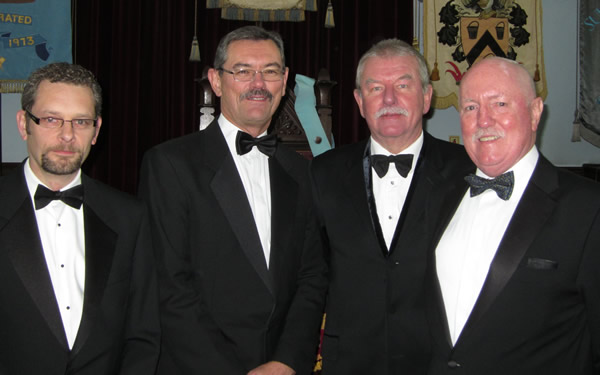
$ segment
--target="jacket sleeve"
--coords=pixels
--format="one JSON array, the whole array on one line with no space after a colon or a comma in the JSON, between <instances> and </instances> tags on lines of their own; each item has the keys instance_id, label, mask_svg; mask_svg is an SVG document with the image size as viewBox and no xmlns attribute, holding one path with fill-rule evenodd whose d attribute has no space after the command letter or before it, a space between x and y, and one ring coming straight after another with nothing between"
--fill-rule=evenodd
<instances>
[{"instance_id":1,"label":"jacket sleeve","mask_svg":"<svg viewBox=\"0 0 600 375\"><path fill-rule=\"evenodd\" d=\"M156 278L156 271L149 230L147 213L145 209L138 211L143 212L138 221L136 243L132 259L131 276L128 304L125 343L122 358L120 374L153 374L156 369L160 348L160 328L158 306L158 298Z\"/></svg>"}]
</instances>

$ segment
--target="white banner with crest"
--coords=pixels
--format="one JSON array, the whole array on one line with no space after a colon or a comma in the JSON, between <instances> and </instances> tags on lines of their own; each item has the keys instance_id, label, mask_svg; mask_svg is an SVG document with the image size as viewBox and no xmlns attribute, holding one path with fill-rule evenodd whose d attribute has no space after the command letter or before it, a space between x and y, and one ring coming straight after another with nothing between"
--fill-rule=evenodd
<instances>
[{"instance_id":1,"label":"white banner with crest","mask_svg":"<svg viewBox=\"0 0 600 375\"><path fill-rule=\"evenodd\" d=\"M544 65L542 35L542 11L541 0L424 0L424 54L431 71L431 79L434 90L433 107L437 108L458 107L458 86L463 75L473 63L488 56L499 56L518 61L529 71L535 82L538 95L545 99L547 95L547 86Z\"/></svg>"}]
</instances>

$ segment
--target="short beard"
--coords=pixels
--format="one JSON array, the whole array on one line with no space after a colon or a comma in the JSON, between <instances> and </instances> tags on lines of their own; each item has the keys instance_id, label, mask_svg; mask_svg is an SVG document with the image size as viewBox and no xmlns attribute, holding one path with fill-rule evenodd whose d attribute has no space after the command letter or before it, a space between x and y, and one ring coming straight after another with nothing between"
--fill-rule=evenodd
<instances>
[{"instance_id":1,"label":"short beard","mask_svg":"<svg viewBox=\"0 0 600 375\"><path fill-rule=\"evenodd\" d=\"M54 161L48 158L47 154L42 154L42 159L41 168L46 172L56 175L68 175L72 174L76 172L80 169L82 162L82 155L79 153L75 159Z\"/></svg>"}]
</instances>

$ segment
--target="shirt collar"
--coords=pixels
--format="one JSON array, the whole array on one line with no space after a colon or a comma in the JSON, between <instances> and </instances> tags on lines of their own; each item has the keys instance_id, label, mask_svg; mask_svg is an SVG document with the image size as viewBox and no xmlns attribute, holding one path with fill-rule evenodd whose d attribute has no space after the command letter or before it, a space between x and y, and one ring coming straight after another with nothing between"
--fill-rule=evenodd
<instances>
[{"instance_id":1,"label":"shirt collar","mask_svg":"<svg viewBox=\"0 0 600 375\"><path fill-rule=\"evenodd\" d=\"M50 189L47 185L42 182L34 173L30 165L30 157L24 162L24 172L27 185L30 195L33 198L37 189L37 186L40 184ZM70 188L81 184L81 169L79 169L74 179L61 189L60 191L66 190Z\"/></svg>"},{"instance_id":2,"label":"shirt collar","mask_svg":"<svg viewBox=\"0 0 600 375\"><path fill-rule=\"evenodd\" d=\"M381 145L371 136L370 139L371 155L383 155L388 156L392 155L407 154L419 155L422 147L424 138L423 132L422 130L420 136L414 142L401 152L397 154L392 154Z\"/></svg>"},{"instance_id":3,"label":"shirt collar","mask_svg":"<svg viewBox=\"0 0 600 375\"><path fill-rule=\"evenodd\" d=\"M410 173L413 173L420 155L424 140L424 133L422 130L420 136L414 142L401 152L395 155L406 154L413 154L412 164L411 168ZM370 155L383 155L387 156L394 155L387 150L371 137L370 138Z\"/></svg>"},{"instance_id":4,"label":"shirt collar","mask_svg":"<svg viewBox=\"0 0 600 375\"><path fill-rule=\"evenodd\" d=\"M522 158L512 167L505 172L513 171L514 175L514 181L513 196L516 194L520 196L528 184L539 158L539 152L535 144L526 155ZM477 167L476 175L489 179L492 178L484 173Z\"/></svg>"},{"instance_id":5,"label":"shirt collar","mask_svg":"<svg viewBox=\"0 0 600 375\"><path fill-rule=\"evenodd\" d=\"M229 121L226 117L221 114L218 119L218 123L221 130L223 134L231 154L233 155L237 155L236 143L236 139L238 131L243 131L235 125ZM268 131L266 131L259 135L259 137L266 135ZM258 151L255 147L251 152Z\"/></svg>"}]
</instances>

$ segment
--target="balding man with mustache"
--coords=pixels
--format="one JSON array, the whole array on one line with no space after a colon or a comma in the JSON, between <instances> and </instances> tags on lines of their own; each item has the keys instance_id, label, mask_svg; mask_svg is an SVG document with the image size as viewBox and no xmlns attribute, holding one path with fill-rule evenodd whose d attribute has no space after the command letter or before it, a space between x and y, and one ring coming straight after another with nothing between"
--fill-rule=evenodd
<instances>
[{"instance_id":1,"label":"balding man with mustache","mask_svg":"<svg viewBox=\"0 0 600 375\"><path fill-rule=\"evenodd\" d=\"M422 116L429 111L432 95L427 66L423 57L407 43L396 39L380 41L363 55L358 64L354 96L371 132L370 138L356 144L335 149L315 158L311 167L313 187L323 240L327 243L330 268L330 283L326 311L326 322L322 347L324 375L347 374L425 374L430 358L430 338L425 316L423 289L430 231L425 225L425 205L436 191L461 182L465 174L474 169L462 146L438 140L423 131Z\"/></svg>"},{"instance_id":2,"label":"balding man with mustache","mask_svg":"<svg viewBox=\"0 0 600 375\"><path fill-rule=\"evenodd\" d=\"M526 69L518 62L498 57L488 57L475 63L462 78L459 93L459 113L465 148L478 169L462 183L438 198L445 202L442 214L432 218L438 222L433 241L430 272L428 279L428 317L435 342L429 375L457 374L514 375L598 375L600 371L600 185L555 167L534 146L544 107L543 99L536 95L534 82Z\"/></svg>"}]
</instances>

